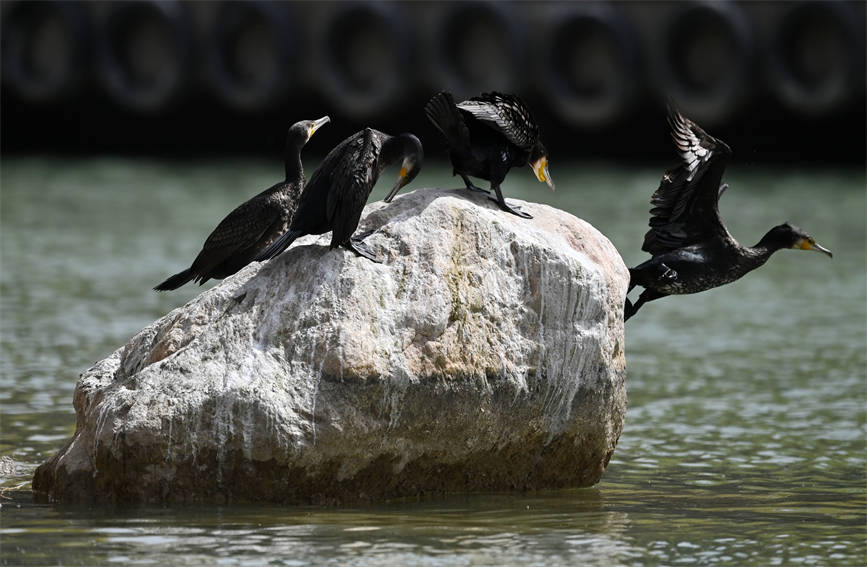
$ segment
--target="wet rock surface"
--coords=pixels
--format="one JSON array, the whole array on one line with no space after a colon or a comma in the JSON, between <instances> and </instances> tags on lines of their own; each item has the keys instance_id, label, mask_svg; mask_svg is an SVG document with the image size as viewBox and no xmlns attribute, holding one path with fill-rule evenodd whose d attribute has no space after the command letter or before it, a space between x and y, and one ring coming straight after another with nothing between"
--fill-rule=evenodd
<instances>
[{"instance_id":1,"label":"wet rock surface","mask_svg":"<svg viewBox=\"0 0 867 567\"><path fill-rule=\"evenodd\" d=\"M347 502L446 492L521 490L591 485L600 480L621 432L626 406L623 306L629 273L611 243L588 223L549 206L517 202L535 218L527 221L500 211L481 194L422 188L386 203L368 205L359 232L371 232L364 242L384 261L378 265L344 250L328 250L329 235L303 238L271 263L255 263L157 321L82 375L75 390L76 432L63 449L36 470L33 486L39 498L62 502Z\"/></svg>"}]
</instances>

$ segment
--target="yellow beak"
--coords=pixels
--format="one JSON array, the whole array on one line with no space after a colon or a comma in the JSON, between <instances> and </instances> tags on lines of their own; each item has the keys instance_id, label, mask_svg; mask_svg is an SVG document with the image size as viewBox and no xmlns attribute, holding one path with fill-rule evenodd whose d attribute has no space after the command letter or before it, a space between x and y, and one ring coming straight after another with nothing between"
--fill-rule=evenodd
<instances>
[{"instance_id":1,"label":"yellow beak","mask_svg":"<svg viewBox=\"0 0 867 567\"><path fill-rule=\"evenodd\" d=\"M540 182L545 182L554 192L555 186L548 170L548 163L547 158L543 156L530 165L535 175Z\"/></svg>"},{"instance_id":2,"label":"yellow beak","mask_svg":"<svg viewBox=\"0 0 867 567\"><path fill-rule=\"evenodd\" d=\"M404 163L401 168L399 172L398 178L395 184L385 198L383 202L390 203L399 191L407 182L408 170L406 164Z\"/></svg>"},{"instance_id":3,"label":"yellow beak","mask_svg":"<svg viewBox=\"0 0 867 567\"><path fill-rule=\"evenodd\" d=\"M322 126L330 122L330 116L325 116L314 121L309 129L308 134L308 139Z\"/></svg>"},{"instance_id":4,"label":"yellow beak","mask_svg":"<svg viewBox=\"0 0 867 567\"><path fill-rule=\"evenodd\" d=\"M813 242L807 239L803 239L800 243L798 247L803 250L811 250L819 252L824 254L830 257L834 257L833 256L832 252L826 248L813 241Z\"/></svg>"}]
</instances>

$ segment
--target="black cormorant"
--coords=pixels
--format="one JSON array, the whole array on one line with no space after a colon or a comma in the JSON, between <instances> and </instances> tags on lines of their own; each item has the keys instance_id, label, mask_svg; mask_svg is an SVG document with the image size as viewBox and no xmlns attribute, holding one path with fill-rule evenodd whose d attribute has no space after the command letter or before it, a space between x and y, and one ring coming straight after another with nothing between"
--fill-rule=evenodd
<instances>
[{"instance_id":1,"label":"black cormorant","mask_svg":"<svg viewBox=\"0 0 867 567\"><path fill-rule=\"evenodd\" d=\"M731 235L722 223L718 207L719 198L728 186L720 183L731 154L730 148L723 142L712 137L670 104L669 117L673 140L681 156L681 164L665 173L651 200L650 230L646 233L642 249L652 254L652 258L630 270L630 290L637 285L645 288L634 305L627 298L623 317L628 320L646 302L670 295L696 293L732 282L764 264L775 251L787 248L813 250L832 256L831 252L818 244L810 235L788 223L774 227L753 247L741 246Z\"/></svg>"},{"instance_id":2,"label":"black cormorant","mask_svg":"<svg viewBox=\"0 0 867 567\"><path fill-rule=\"evenodd\" d=\"M503 198L500 186L511 167L529 165L540 182L545 182L554 190L554 184L549 174L547 152L540 138L540 130L531 113L521 99L514 95L495 93L486 93L457 104L449 92L440 92L432 97L425 107L426 115L445 137L449 147L449 157L454 169L453 173L461 176L468 189L490 193L472 184L468 176L489 180L496 197L488 197L499 204L501 209L524 218L532 217L509 206Z\"/></svg>"},{"instance_id":3,"label":"black cormorant","mask_svg":"<svg viewBox=\"0 0 867 567\"><path fill-rule=\"evenodd\" d=\"M331 120L326 116L317 120L298 121L289 128L285 149L285 179L246 201L232 211L222 220L205 241L202 249L189 268L170 277L152 289L159 291L174 290L192 280L201 285L211 278L221 279L235 273L252 261L254 257L286 230L290 223L304 185L304 176L300 156L301 150L317 129Z\"/></svg>"},{"instance_id":4,"label":"black cormorant","mask_svg":"<svg viewBox=\"0 0 867 567\"><path fill-rule=\"evenodd\" d=\"M366 128L349 137L333 149L314 173L302 193L298 208L288 231L254 259L260 261L275 257L287 248L298 238L305 235L316 235L332 231L331 248L343 246L357 254L376 262L380 262L360 241L352 237L359 223L364 206L381 172L389 165L403 158L397 182L386 197L385 202L390 202L400 189L413 180L420 170L424 157L422 144L416 136L408 133L392 136L371 128Z\"/></svg>"}]
</instances>

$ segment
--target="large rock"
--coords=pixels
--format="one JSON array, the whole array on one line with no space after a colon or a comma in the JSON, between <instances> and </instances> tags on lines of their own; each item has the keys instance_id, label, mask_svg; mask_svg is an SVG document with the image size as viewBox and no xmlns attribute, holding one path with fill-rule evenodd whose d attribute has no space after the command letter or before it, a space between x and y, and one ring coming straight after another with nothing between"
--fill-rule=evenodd
<instances>
[{"instance_id":1,"label":"large rock","mask_svg":"<svg viewBox=\"0 0 867 567\"><path fill-rule=\"evenodd\" d=\"M370 204L360 230L373 232L365 241L385 262L378 265L344 250L328 250L329 235L305 238L270 263L255 263L144 329L125 345L82 375L74 393L78 429L63 450L36 470L33 486L38 495L57 501L126 502L207 501L342 502L448 491L488 491L593 485L600 479L621 433L626 408L623 306L629 274L612 244L588 223L548 206L520 203L535 218L527 221L501 211L480 195L422 188L389 204Z\"/></svg>"}]
</instances>

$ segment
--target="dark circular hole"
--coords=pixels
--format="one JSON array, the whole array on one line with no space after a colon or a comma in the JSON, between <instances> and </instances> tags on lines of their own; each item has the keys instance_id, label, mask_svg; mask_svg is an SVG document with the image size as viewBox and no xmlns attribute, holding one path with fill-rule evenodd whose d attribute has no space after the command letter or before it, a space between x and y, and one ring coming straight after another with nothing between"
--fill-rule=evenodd
<instances>
[{"instance_id":1,"label":"dark circular hole","mask_svg":"<svg viewBox=\"0 0 867 567\"><path fill-rule=\"evenodd\" d=\"M280 63L278 41L273 29L261 13L247 12L240 23L229 32L226 41L219 47L223 66L232 81L239 85L255 88L270 85L280 73Z\"/></svg>"},{"instance_id":2,"label":"dark circular hole","mask_svg":"<svg viewBox=\"0 0 867 567\"><path fill-rule=\"evenodd\" d=\"M400 44L393 36L393 29L381 15L365 8L358 8L342 14L330 31L330 62L348 89L360 92L369 92L378 90L382 84L392 81L398 71L399 62L396 56L401 48Z\"/></svg>"},{"instance_id":3,"label":"dark circular hole","mask_svg":"<svg viewBox=\"0 0 867 567\"><path fill-rule=\"evenodd\" d=\"M554 76L575 96L583 98L600 98L619 89L622 78L621 73L623 63L617 43L617 39L611 29L592 19L582 18L560 27L553 44L554 69L558 70Z\"/></svg>"},{"instance_id":4,"label":"dark circular hole","mask_svg":"<svg viewBox=\"0 0 867 567\"><path fill-rule=\"evenodd\" d=\"M110 39L110 46L118 64L118 69L123 83L134 89L156 89L175 80L177 55L174 40L174 34L169 24L161 14L144 6L137 6L126 11L119 17Z\"/></svg>"},{"instance_id":5,"label":"dark circular hole","mask_svg":"<svg viewBox=\"0 0 867 567\"><path fill-rule=\"evenodd\" d=\"M44 100L57 97L69 90L82 74L84 47L84 16L76 12L76 6L45 2L21 2L14 5L4 16L2 37L3 43L3 73L13 88L25 97L36 100Z\"/></svg>"},{"instance_id":6,"label":"dark circular hole","mask_svg":"<svg viewBox=\"0 0 867 567\"><path fill-rule=\"evenodd\" d=\"M669 37L666 53L675 79L690 90L703 94L710 94L727 87L739 70L740 43L736 33L729 21L713 10L700 8L685 13L677 20Z\"/></svg>"},{"instance_id":7,"label":"dark circular hole","mask_svg":"<svg viewBox=\"0 0 867 567\"><path fill-rule=\"evenodd\" d=\"M808 90L819 91L830 81L841 75L846 73L846 65L849 58L848 50L844 36L840 32L839 25L829 12L818 6L809 5L794 14L789 24L782 33L781 42L783 53L783 62L795 80Z\"/></svg>"},{"instance_id":8,"label":"dark circular hole","mask_svg":"<svg viewBox=\"0 0 867 567\"><path fill-rule=\"evenodd\" d=\"M65 56L70 40L68 31L60 15L51 11L46 11L44 16L35 20L23 49L24 68L27 74L28 79L39 81L58 81L65 73L68 62Z\"/></svg>"},{"instance_id":9,"label":"dark circular hole","mask_svg":"<svg viewBox=\"0 0 867 567\"><path fill-rule=\"evenodd\" d=\"M193 29L188 25L184 4L138 1L140 2L112 3L107 6L97 42L100 80L110 96L122 105L144 111L154 111L177 99L190 78L189 66Z\"/></svg>"},{"instance_id":10,"label":"dark circular hole","mask_svg":"<svg viewBox=\"0 0 867 567\"><path fill-rule=\"evenodd\" d=\"M500 85L504 77L514 65L513 56L508 39L509 31L497 12L483 6L475 6L466 8L456 8L443 28L442 38L446 64L460 82L470 85Z\"/></svg>"},{"instance_id":11,"label":"dark circular hole","mask_svg":"<svg viewBox=\"0 0 867 567\"><path fill-rule=\"evenodd\" d=\"M860 88L858 82L863 81L863 25L859 25L856 14L849 4L840 2L806 1L784 9L775 30L770 61L770 84L784 104L798 112L818 115L838 108L854 95L855 90Z\"/></svg>"}]
</instances>

